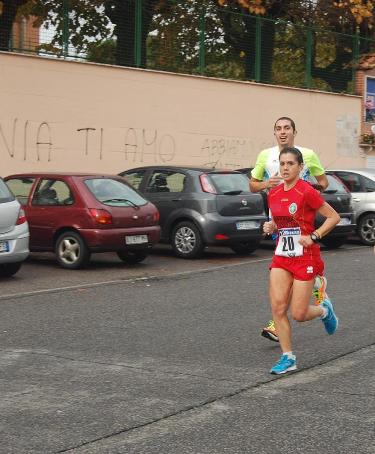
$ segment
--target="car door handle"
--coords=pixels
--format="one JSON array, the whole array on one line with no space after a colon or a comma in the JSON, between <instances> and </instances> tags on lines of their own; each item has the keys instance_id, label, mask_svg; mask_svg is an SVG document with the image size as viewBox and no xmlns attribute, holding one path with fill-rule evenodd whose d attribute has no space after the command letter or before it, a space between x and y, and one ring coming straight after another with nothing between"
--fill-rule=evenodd
<instances>
[{"instance_id":1,"label":"car door handle","mask_svg":"<svg viewBox=\"0 0 375 454\"><path fill-rule=\"evenodd\" d=\"M178 202L182 200L181 198L175 198L177 199L172 199L173 202Z\"/></svg>"},{"instance_id":2,"label":"car door handle","mask_svg":"<svg viewBox=\"0 0 375 454\"><path fill-rule=\"evenodd\" d=\"M360 202L361 200L357 198L352 198L352 200L356 202Z\"/></svg>"}]
</instances>

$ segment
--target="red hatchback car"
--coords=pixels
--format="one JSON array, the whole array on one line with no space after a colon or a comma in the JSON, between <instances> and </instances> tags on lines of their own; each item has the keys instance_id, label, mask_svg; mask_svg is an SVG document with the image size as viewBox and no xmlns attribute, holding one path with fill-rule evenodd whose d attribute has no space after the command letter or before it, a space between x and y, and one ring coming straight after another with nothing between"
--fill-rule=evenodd
<instances>
[{"instance_id":1,"label":"red hatchback car","mask_svg":"<svg viewBox=\"0 0 375 454\"><path fill-rule=\"evenodd\" d=\"M75 269L84 267L88 263L91 252L115 252L124 262L137 263L145 259L151 246L158 242L160 237L159 213L155 206L144 198L121 177L112 175L68 173L25 173L7 176L4 180L24 208L29 225L30 233L30 251L54 251L60 265L65 268Z\"/></svg>"}]
</instances>

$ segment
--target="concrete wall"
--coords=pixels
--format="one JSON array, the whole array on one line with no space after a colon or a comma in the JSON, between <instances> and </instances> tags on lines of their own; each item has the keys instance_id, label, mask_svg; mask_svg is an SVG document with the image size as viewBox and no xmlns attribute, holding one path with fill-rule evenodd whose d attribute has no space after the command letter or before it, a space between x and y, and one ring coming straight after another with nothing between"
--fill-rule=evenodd
<instances>
[{"instance_id":1,"label":"concrete wall","mask_svg":"<svg viewBox=\"0 0 375 454\"><path fill-rule=\"evenodd\" d=\"M298 131L296 144L307 146L316 150L325 166L353 167L366 166L366 159L358 146L358 136L360 132L361 97L316 92L255 84L73 62L4 53L0 53L0 141L1 177L16 172L41 170L106 172L115 173L139 165L165 163L174 164L206 165L217 163L217 167L237 168L253 165L260 149L273 144L273 123L278 116L287 115L295 119Z\"/></svg>"}]
</instances>

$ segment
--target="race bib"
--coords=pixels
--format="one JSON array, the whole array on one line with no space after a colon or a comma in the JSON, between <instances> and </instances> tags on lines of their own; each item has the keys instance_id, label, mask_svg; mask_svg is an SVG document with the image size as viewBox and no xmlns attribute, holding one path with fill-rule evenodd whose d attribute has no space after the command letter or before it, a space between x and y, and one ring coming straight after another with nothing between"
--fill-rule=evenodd
<instances>
[{"instance_id":1,"label":"race bib","mask_svg":"<svg viewBox=\"0 0 375 454\"><path fill-rule=\"evenodd\" d=\"M294 228L283 228L278 230L279 240L276 248L275 255L287 257L295 257L303 255L303 246L298 242L301 238L301 230L298 226Z\"/></svg>"}]
</instances>

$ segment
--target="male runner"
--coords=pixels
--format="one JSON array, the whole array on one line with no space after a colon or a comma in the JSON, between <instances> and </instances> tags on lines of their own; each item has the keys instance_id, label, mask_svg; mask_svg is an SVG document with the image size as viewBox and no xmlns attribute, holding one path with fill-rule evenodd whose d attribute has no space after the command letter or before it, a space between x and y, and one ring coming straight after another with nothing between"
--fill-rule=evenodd
<instances>
[{"instance_id":1,"label":"male runner","mask_svg":"<svg viewBox=\"0 0 375 454\"><path fill-rule=\"evenodd\" d=\"M252 192L258 192L263 190L267 190L279 184L283 181L279 173L279 155L281 150L286 147L294 147L294 141L297 133L294 121L288 117L281 117L274 123L274 134L277 142L277 146L262 150L259 154L254 168L251 173L250 188ZM318 181L317 189L324 191L328 186L328 181L324 169L321 164L319 158L313 150L307 148L296 146L302 153L304 162L304 166L299 177L305 180L311 175ZM313 294L315 298L315 303L320 304L325 298L325 291L327 283L326 278L322 276L318 276L315 280ZM279 341L274 322L272 319L262 331L261 335L273 341Z\"/></svg>"}]
</instances>

